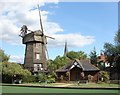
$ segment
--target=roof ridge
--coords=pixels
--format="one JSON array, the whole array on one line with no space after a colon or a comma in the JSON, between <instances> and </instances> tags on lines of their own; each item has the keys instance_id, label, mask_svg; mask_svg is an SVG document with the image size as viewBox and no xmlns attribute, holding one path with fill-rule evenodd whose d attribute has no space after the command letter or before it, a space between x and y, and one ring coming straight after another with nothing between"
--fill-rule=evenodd
<instances>
[{"instance_id":1,"label":"roof ridge","mask_svg":"<svg viewBox=\"0 0 120 95\"><path fill-rule=\"evenodd\" d=\"M82 65L81 66L84 71L84 68L79 59L76 59L76 61L80 64L78 65Z\"/></svg>"},{"instance_id":2,"label":"roof ridge","mask_svg":"<svg viewBox=\"0 0 120 95\"><path fill-rule=\"evenodd\" d=\"M62 69L66 69L66 66L70 66L68 65L74 62L72 59L71 61L67 62L68 63L56 70L57 71Z\"/></svg>"}]
</instances>

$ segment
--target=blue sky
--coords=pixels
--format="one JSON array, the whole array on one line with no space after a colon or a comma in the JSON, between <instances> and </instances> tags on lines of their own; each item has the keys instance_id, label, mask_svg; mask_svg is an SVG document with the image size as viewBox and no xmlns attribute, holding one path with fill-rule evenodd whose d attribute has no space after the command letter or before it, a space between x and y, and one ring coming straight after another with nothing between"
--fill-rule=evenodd
<instances>
[{"instance_id":1,"label":"blue sky","mask_svg":"<svg viewBox=\"0 0 120 95\"><path fill-rule=\"evenodd\" d=\"M63 55L64 48L64 44L67 39L68 43L68 50L71 51L71 50L78 51L83 51L89 55L91 53L89 52L93 50L94 46L99 54L100 52L103 48L104 43L107 42L114 43L114 36L118 28L118 3L108 2L99 3L91 2L84 2L86 3L80 2L59 2L55 3L40 3L41 7L42 16L44 29L46 35L49 35L56 38L53 40L48 39L48 48L49 56L52 60L53 59L58 55ZM13 3L12 3L8 6L7 3L8 9L3 8L2 13L0 16L3 20L1 25L0 23L0 28L2 31L2 36L3 36L1 41L2 43L0 47L4 50L5 50L5 53L11 56L11 61L19 62L23 62L24 55L25 45L22 45L21 38L18 37L20 31L19 31L22 25L25 24L32 30L39 29L39 22L37 16L37 11L35 7L37 7L38 6L34 4L32 5L30 4L24 8L22 8L22 4L20 5L21 4L16 5L16 10L10 7L15 4ZM5 26L9 25L7 30ZM25 11L20 11L23 9ZM33 11L33 7L35 8ZM8 23L13 23L11 24Z\"/></svg>"}]
</instances>

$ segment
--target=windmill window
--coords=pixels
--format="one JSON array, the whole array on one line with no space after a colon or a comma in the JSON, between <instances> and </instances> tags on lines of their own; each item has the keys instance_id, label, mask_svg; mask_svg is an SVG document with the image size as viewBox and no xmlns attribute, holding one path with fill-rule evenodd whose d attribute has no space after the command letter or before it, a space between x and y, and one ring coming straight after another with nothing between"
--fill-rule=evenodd
<instances>
[{"instance_id":1,"label":"windmill window","mask_svg":"<svg viewBox=\"0 0 120 95\"><path fill-rule=\"evenodd\" d=\"M39 71L43 69L42 66L42 64L34 64L34 71Z\"/></svg>"},{"instance_id":2,"label":"windmill window","mask_svg":"<svg viewBox=\"0 0 120 95\"><path fill-rule=\"evenodd\" d=\"M41 68L43 68L43 64L39 64Z\"/></svg>"},{"instance_id":3,"label":"windmill window","mask_svg":"<svg viewBox=\"0 0 120 95\"><path fill-rule=\"evenodd\" d=\"M40 54L38 53L36 53L36 59L40 59Z\"/></svg>"},{"instance_id":4,"label":"windmill window","mask_svg":"<svg viewBox=\"0 0 120 95\"><path fill-rule=\"evenodd\" d=\"M43 70L43 65L42 64L38 64L37 67L38 72L39 70Z\"/></svg>"},{"instance_id":5,"label":"windmill window","mask_svg":"<svg viewBox=\"0 0 120 95\"><path fill-rule=\"evenodd\" d=\"M37 65L37 69L39 72L40 68L40 65Z\"/></svg>"}]
</instances>

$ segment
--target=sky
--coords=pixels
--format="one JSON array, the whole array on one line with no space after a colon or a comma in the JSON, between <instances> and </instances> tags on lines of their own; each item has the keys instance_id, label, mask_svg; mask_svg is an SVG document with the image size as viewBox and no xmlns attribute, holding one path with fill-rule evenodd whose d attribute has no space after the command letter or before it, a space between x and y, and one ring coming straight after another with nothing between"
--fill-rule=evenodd
<instances>
[{"instance_id":1,"label":"sky","mask_svg":"<svg viewBox=\"0 0 120 95\"><path fill-rule=\"evenodd\" d=\"M48 41L47 47L50 59L54 59L58 55L62 56L64 52L64 47L65 41L67 41L68 47L68 51L83 51L87 54L89 55L91 51L95 48L98 53L99 54L103 48L105 42L115 43L114 42L114 36L118 29L118 3L116 2L60 2L60 0L53 0L49 2L46 0L40 0L35 2L31 1L27 2L23 1L19 2L15 1L16 2L6 2L1 0L0 7L0 35L1 33L0 40L0 48L4 50L6 54L10 55L10 61L12 62L23 63L24 59L25 50L25 46L22 42L22 38L19 37L20 31L22 25L27 25L28 29L33 31L41 29L39 23L39 13L37 8L37 4L39 4L41 12L43 25L44 29L44 34L55 38L55 40L49 39L48 37L47 41Z\"/></svg>"}]
</instances>

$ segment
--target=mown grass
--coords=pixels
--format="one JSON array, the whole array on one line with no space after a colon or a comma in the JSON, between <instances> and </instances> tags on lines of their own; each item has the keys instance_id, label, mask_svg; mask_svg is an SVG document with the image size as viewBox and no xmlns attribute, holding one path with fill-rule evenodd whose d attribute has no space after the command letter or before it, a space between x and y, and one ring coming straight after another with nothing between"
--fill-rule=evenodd
<instances>
[{"instance_id":1,"label":"mown grass","mask_svg":"<svg viewBox=\"0 0 120 95\"><path fill-rule=\"evenodd\" d=\"M108 90L104 89L65 89L61 88L63 89L59 88L45 88L31 87L25 87L11 86L3 86L2 89L2 93L118 93L119 91L118 90L114 90L110 89L111 90L107 89Z\"/></svg>"}]
</instances>

